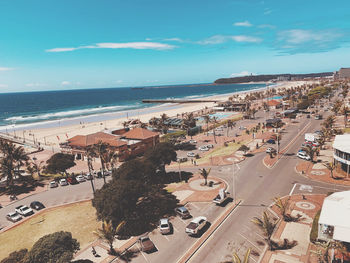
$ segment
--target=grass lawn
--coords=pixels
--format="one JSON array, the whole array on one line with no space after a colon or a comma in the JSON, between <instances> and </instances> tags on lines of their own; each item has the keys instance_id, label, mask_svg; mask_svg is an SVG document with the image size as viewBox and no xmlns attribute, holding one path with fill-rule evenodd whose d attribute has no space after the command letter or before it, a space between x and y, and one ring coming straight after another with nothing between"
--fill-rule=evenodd
<instances>
[{"instance_id":1,"label":"grass lawn","mask_svg":"<svg viewBox=\"0 0 350 263\"><path fill-rule=\"evenodd\" d=\"M227 156L232 154L236 152L240 146L248 142L245 141L243 141L239 143L229 143L228 146L223 146L219 148L215 148L212 152L208 153L204 156L196 161L198 165L201 164L210 162L210 158L212 157L221 156Z\"/></svg>"},{"instance_id":2,"label":"grass lawn","mask_svg":"<svg viewBox=\"0 0 350 263\"><path fill-rule=\"evenodd\" d=\"M67 231L72 233L73 238L76 238L80 243L80 248L84 248L88 244L96 239L96 237L93 233L96 229L100 227L100 223L96 219L95 213L96 211L92 206L90 201L86 202L78 203L67 206L46 211L38 215L35 215L25 222L7 231L0 234L0 242L1 246L0 255L0 260L8 256L11 252L25 248L30 249L35 242L44 235L60 231Z\"/></svg>"}]
</instances>

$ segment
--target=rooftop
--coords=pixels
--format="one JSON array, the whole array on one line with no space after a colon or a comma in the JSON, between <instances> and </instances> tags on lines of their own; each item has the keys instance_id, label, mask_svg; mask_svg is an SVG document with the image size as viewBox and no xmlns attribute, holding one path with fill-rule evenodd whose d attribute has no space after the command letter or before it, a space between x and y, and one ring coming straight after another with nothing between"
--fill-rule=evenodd
<instances>
[{"instance_id":1,"label":"rooftop","mask_svg":"<svg viewBox=\"0 0 350 263\"><path fill-rule=\"evenodd\" d=\"M334 148L341 151L345 152L350 153L350 134L344 134L342 135L336 135L333 145L333 149Z\"/></svg>"},{"instance_id":2,"label":"rooftop","mask_svg":"<svg viewBox=\"0 0 350 263\"><path fill-rule=\"evenodd\" d=\"M159 135L158 133L150 131L151 130L140 128L135 128L123 134L122 136L128 139L132 139L141 140L151 138Z\"/></svg>"},{"instance_id":3,"label":"rooftop","mask_svg":"<svg viewBox=\"0 0 350 263\"><path fill-rule=\"evenodd\" d=\"M70 146L86 147L97 143L100 141L107 143L112 146L118 147L123 145L126 144L126 143L119 140L120 136L109 134L102 132L92 133L94 134L84 135L78 135L73 137L69 139L68 140Z\"/></svg>"}]
</instances>

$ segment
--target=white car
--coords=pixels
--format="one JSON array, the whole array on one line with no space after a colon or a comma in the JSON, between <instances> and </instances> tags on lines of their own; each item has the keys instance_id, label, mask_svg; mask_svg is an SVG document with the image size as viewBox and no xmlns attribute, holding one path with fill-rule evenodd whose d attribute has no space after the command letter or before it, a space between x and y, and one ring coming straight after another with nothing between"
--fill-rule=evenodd
<instances>
[{"instance_id":1,"label":"white car","mask_svg":"<svg viewBox=\"0 0 350 263\"><path fill-rule=\"evenodd\" d=\"M170 224L168 219L164 218L162 219L160 219L159 223L158 228L163 236L164 234L168 234L172 231L171 230Z\"/></svg>"},{"instance_id":2,"label":"white car","mask_svg":"<svg viewBox=\"0 0 350 263\"><path fill-rule=\"evenodd\" d=\"M78 175L77 177L76 175L76 180L80 183L81 182L85 182L86 180L83 175Z\"/></svg>"},{"instance_id":3,"label":"white car","mask_svg":"<svg viewBox=\"0 0 350 263\"><path fill-rule=\"evenodd\" d=\"M274 148L270 147L269 146L266 150L266 153L275 153L276 151Z\"/></svg>"},{"instance_id":4,"label":"white car","mask_svg":"<svg viewBox=\"0 0 350 263\"><path fill-rule=\"evenodd\" d=\"M191 139L189 142L189 143L194 144L198 143L197 142L196 140Z\"/></svg>"},{"instance_id":5,"label":"white car","mask_svg":"<svg viewBox=\"0 0 350 263\"><path fill-rule=\"evenodd\" d=\"M195 153L191 152L188 152L187 155L189 157L195 157Z\"/></svg>"},{"instance_id":6,"label":"white car","mask_svg":"<svg viewBox=\"0 0 350 263\"><path fill-rule=\"evenodd\" d=\"M239 129L242 130L246 130L246 127L242 126L240 126Z\"/></svg>"},{"instance_id":7,"label":"white car","mask_svg":"<svg viewBox=\"0 0 350 263\"><path fill-rule=\"evenodd\" d=\"M68 183L66 179L64 178L59 180L59 184L62 186L64 186L68 185Z\"/></svg>"},{"instance_id":8,"label":"white car","mask_svg":"<svg viewBox=\"0 0 350 263\"><path fill-rule=\"evenodd\" d=\"M311 160L310 156L306 154L308 153L301 151L297 153L297 157L302 158L300 159Z\"/></svg>"},{"instance_id":9,"label":"white car","mask_svg":"<svg viewBox=\"0 0 350 263\"><path fill-rule=\"evenodd\" d=\"M55 181L51 181L49 185L50 188L54 188L58 187L58 183Z\"/></svg>"},{"instance_id":10,"label":"white car","mask_svg":"<svg viewBox=\"0 0 350 263\"><path fill-rule=\"evenodd\" d=\"M186 227L185 232L190 235L196 235L200 233L202 229L206 226L207 222L207 218L203 216L200 216L195 218L189 223L190 224Z\"/></svg>"},{"instance_id":11,"label":"white car","mask_svg":"<svg viewBox=\"0 0 350 263\"><path fill-rule=\"evenodd\" d=\"M207 148L211 148L215 147L211 144L206 145Z\"/></svg>"},{"instance_id":12,"label":"white car","mask_svg":"<svg viewBox=\"0 0 350 263\"><path fill-rule=\"evenodd\" d=\"M17 213L23 216L28 216L34 214L34 211L32 209L25 205L23 205L16 207L15 210Z\"/></svg>"},{"instance_id":13,"label":"white car","mask_svg":"<svg viewBox=\"0 0 350 263\"><path fill-rule=\"evenodd\" d=\"M223 131L223 128L222 127L218 127L214 130L219 131Z\"/></svg>"},{"instance_id":14,"label":"white car","mask_svg":"<svg viewBox=\"0 0 350 263\"><path fill-rule=\"evenodd\" d=\"M210 149L206 146L202 146L198 149L201 151L207 151Z\"/></svg>"},{"instance_id":15,"label":"white car","mask_svg":"<svg viewBox=\"0 0 350 263\"><path fill-rule=\"evenodd\" d=\"M10 212L10 213L6 215L7 220L11 221L12 222L16 222L22 219L22 217L19 213L15 212Z\"/></svg>"}]
</instances>

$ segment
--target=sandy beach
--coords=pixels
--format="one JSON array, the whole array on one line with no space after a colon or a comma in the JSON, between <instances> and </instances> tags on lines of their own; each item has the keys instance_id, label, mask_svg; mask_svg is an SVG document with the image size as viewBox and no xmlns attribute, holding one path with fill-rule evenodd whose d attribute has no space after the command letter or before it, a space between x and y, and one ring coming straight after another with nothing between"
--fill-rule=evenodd
<instances>
[{"instance_id":1,"label":"sandy beach","mask_svg":"<svg viewBox=\"0 0 350 263\"><path fill-rule=\"evenodd\" d=\"M23 135L32 140L34 139L47 149L57 149L58 151L59 144L76 135L84 135L106 130L115 129L123 127L123 122L129 119L139 119L143 122L146 122L153 117L159 117L164 113L170 117L175 117L179 114L204 110L212 107L216 104L212 102L207 102L209 103L169 104L161 105L153 107L130 111L128 112L107 113L101 114L101 118L96 117L97 121L90 122L80 121L85 118L75 118L77 124L69 125L64 125L59 121L55 121L54 127L44 128L28 128L28 127L16 130L18 137L23 137ZM289 82L284 82L276 83L273 88L278 89L289 88L312 83L307 81L293 81ZM236 93L230 93L221 95L206 97L206 99L216 99L214 100L224 101ZM257 91L257 90L249 90L238 93L242 97L249 93ZM267 88L260 88L259 90L263 90Z\"/></svg>"}]
</instances>

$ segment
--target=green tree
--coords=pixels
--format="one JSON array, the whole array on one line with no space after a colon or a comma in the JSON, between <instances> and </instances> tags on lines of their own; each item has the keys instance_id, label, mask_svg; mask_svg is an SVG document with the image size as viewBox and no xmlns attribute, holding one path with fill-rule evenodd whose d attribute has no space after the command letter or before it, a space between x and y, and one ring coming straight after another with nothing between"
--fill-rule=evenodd
<instances>
[{"instance_id":1,"label":"green tree","mask_svg":"<svg viewBox=\"0 0 350 263\"><path fill-rule=\"evenodd\" d=\"M208 137L209 128L210 116L207 114L203 116L205 122L207 126L207 135Z\"/></svg>"},{"instance_id":2,"label":"green tree","mask_svg":"<svg viewBox=\"0 0 350 263\"><path fill-rule=\"evenodd\" d=\"M243 144L239 147L239 149L237 150L242 151L243 151L245 156L246 152L250 150L251 149L247 146Z\"/></svg>"},{"instance_id":3,"label":"green tree","mask_svg":"<svg viewBox=\"0 0 350 263\"><path fill-rule=\"evenodd\" d=\"M57 232L43 236L35 243L30 251L26 257L25 263L65 263L70 262L74 255L80 248L79 242L73 238L70 232L59 231L61 232Z\"/></svg>"},{"instance_id":4,"label":"green tree","mask_svg":"<svg viewBox=\"0 0 350 263\"><path fill-rule=\"evenodd\" d=\"M331 110L333 111L335 115L338 115L341 109L343 102L339 100L336 100Z\"/></svg>"},{"instance_id":5,"label":"green tree","mask_svg":"<svg viewBox=\"0 0 350 263\"><path fill-rule=\"evenodd\" d=\"M1 263L23 263L25 262L25 258L28 253L28 250L26 249L21 249L21 250L10 253L8 257L1 260Z\"/></svg>"},{"instance_id":6,"label":"green tree","mask_svg":"<svg viewBox=\"0 0 350 263\"><path fill-rule=\"evenodd\" d=\"M103 221L102 226L101 228L94 232L94 234L98 236L100 238L106 240L109 246L109 254L113 255L117 252L114 250L113 243L115 238L118 234L122 228L125 224L125 221L120 222L117 227L114 227L111 221Z\"/></svg>"},{"instance_id":7,"label":"green tree","mask_svg":"<svg viewBox=\"0 0 350 263\"><path fill-rule=\"evenodd\" d=\"M151 184L156 183L154 184L160 183L156 175L155 171L155 167L149 160L145 159L134 159L123 163L117 170L113 171L113 175L112 175L114 180L120 180L135 181L136 184L139 180L146 184Z\"/></svg>"},{"instance_id":8,"label":"green tree","mask_svg":"<svg viewBox=\"0 0 350 263\"><path fill-rule=\"evenodd\" d=\"M174 146L170 143L166 142L162 142L157 144L154 148L146 152L144 156L146 160L150 161L156 168L158 170L162 173L164 174L166 173L165 166L165 165L169 165L172 161L176 161L177 159L177 154L175 150L174 151Z\"/></svg>"},{"instance_id":9,"label":"green tree","mask_svg":"<svg viewBox=\"0 0 350 263\"><path fill-rule=\"evenodd\" d=\"M213 116L210 120L213 124L214 128L213 127L213 132L214 142L217 143L216 139L215 128L217 123L218 117Z\"/></svg>"},{"instance_id":10,"label":"green tree","mask_svg":"<svg viewBox=\"0 0 350 263\"><path fill-rule=\"evenodd\" d=\"M264 211L261 218L257 217L254 217L252 221L255 224L262 230L266 237L266 240L271 251L273 248L272 243L271 241L272 235L276 226L276 223L273 222L271 218L267 213L268 212Z\"/></svg>"},{"instance_id":11,"label":"green tree","mask_svg":"<svg viewBox=\"0 0 350 263\"><path fill-rule=\"evenodd\" d=\"M104 180L104 184L106 183L105 174L105 162L104 157L106 153L109 146L110 145L101 141L99 141L99 142L93 145L93 148L95 153L100 159L102 171L103 178Z\"/></svg>"},{"instance_id":12,"label":"green tree","mask_svg":"<svg viewBox=\"0 0 350 263\"><path fill-rule=\"evenodd\" d=\"M59 173L65 173L66 175L66 170L76 165L74 161L74 156L70 154L61 153L57 153L53 155L46 161L46 171L49 173L54 173L52 174Z\"/></svg>"},{"instance_id":13,"label":"green tree","mask_svg":"<svg viewBox=\"0 0 350 263\"><path fill-rule=\"evenodd\" d=\"M210 173L211 169L210 167L207 171L205 168L201 168L203 169L199 169L200 171L201 176L205 179L205 181L204 185L207 185L207 179Z\"/></svg>"},{"instance_id":14,"label":"green tree","mask_svg":"<svg viewBox=\"0 0 350 263\"><path fill-rule=\"evenodd\" d=\"M317 148L315 148L311 145L305 145L307 146L303 147L303 149L307 154L307 156L308 154L310 158L310 162L314 162L314 158L316 151L317 153L316 149Z\"/></svg>"}]
</instances>

